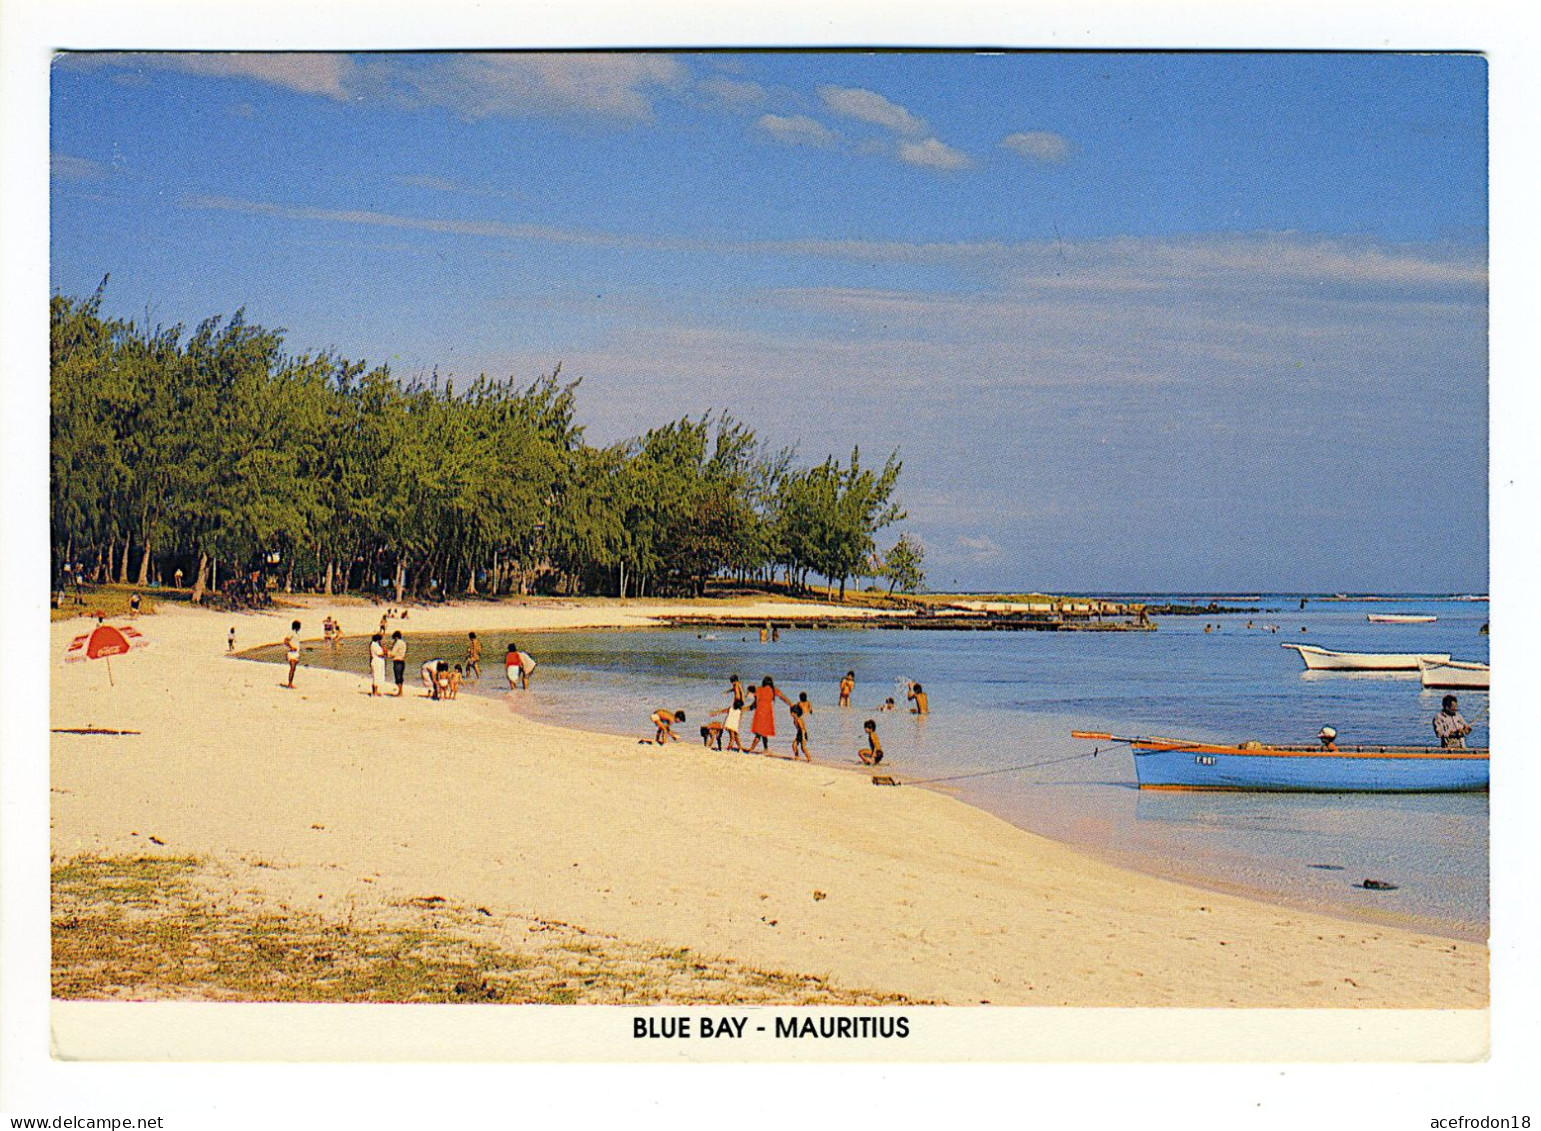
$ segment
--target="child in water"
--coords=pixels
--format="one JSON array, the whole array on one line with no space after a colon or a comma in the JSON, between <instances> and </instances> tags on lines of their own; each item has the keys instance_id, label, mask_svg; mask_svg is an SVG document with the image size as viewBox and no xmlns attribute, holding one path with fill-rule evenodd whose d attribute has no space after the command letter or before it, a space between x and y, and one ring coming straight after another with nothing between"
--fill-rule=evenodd
<instances>
[{"instance_id":1,"label":"child in water","mask_svg":"<svg viewBox=\"0 0 1541 1131\"><path fill-rule=\"evenodd\" d=\"M661 745L668 741L679 741L679 736L673 732L672 727L673 722L686 722L686 713L681 710L671 712L666 709L658 709L651 715L651 720L655 726L655 743Z\"/></svg>"},{"instance_id":2,"label":"child in water","mask_svg":"<svg viewBox=\"0 0 1541 1131\"><path fill-rule=\"evenodd\" d=\"M868 744L866 748L858 751L858 756L863 764L876 765L882 762L884 753L876 732L876 720L868 719L864 724Z\"/></svg>"}]
</instances>

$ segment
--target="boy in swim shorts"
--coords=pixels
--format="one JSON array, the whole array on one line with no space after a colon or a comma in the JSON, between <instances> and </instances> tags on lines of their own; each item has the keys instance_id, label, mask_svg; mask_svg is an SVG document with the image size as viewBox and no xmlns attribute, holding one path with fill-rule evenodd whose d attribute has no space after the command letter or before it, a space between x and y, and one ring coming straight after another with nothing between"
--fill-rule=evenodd
<instances>
[{"instance_id":1,"label":"boy in swim shorts","mask_svg":"<svg viewBox=\"0 0 1541 1131\"><path fill-rule=\"evenodd\" d=\"M876 732L876 720L868 719L864 724L868 744L866 748L858 751L858 756L862 763L869 765L876 765L882 762L884 753Z\"/></svg>"}]
</instances>

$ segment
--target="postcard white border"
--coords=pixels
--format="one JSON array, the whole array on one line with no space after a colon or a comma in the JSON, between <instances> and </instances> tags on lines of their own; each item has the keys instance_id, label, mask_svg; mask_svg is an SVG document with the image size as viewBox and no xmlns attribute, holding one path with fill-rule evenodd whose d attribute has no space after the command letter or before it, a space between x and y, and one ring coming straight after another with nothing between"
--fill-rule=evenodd
<instances>
[{"instance_id":1,"label":"postcard white border","mask_svg":"<svg viewBox=\"0 0 1541 1131\"><path fill-rule=\"evenodd\" d=\"M27 673L25 658L45 654L46 380L38 382L38 358L46 356L47 234L47 52L54 47L358 48L491 46L877 45L1482 50L1490 59L1492 126L1492 502L1495 663L1514 692L1493 715L1494 746L1530 753L1519 741L1532 710L1522 703L1537 671L1521 647L1536 619L1523 597L1537 548L1533 439L1537 234L1534 207L1536 114L1541 88L1522 20L1503 5L1390 2L1262 6L1227 3L1046 5L859 2L746 6L617 2L541 7L473 4L362 3L266 2L207 12L164 1L52 3L13 0L0 7L0 106L3 110L3 276L0 281L0 392L11 431L0 451L6 548L0 559L8 679L0 683L3 967L0 971L0 1110L16 1114L166 1113L168 1126L406 1126L416 1119L577 1120L691 1106L750 1125L817 1108L821 1125L860 1112L865 1122L952 1122L987 1105L1020 1120L1106 1127L1115 1119L1151 1125L1217 1126L1247 1115L1254 1126L1291 1126L1330 1111L1333 1126L1426 1126L1434 1116L1528 1114L1535 1095L1526 1066L1536 1044L1535 903L1529 871L1500 867L1494 875L1492 1058L1483 1064L1439 1066L1132 1066L1119 1069L1041 1065L967 1069L888 1065L715 1069L686 1078L647 1067L158 1065L70 1062L48 1056L46 672ZM1494 860L1527 864L1534 849L1535 758L1494 774ZM1348 1027L1371 1049L1377 1014L1309 1013L1311 1026ZM1258 1021L1266 1011L1224 1012L1224 1025ZM572 1026L592 1025L596 1008L569 1007ZM1179 1045L1182 1037L1163 1032L1134 1039ZM1421 1025L1427 1015L1413 1012L1391 1020Z\"/></svg>"}]
</instances>

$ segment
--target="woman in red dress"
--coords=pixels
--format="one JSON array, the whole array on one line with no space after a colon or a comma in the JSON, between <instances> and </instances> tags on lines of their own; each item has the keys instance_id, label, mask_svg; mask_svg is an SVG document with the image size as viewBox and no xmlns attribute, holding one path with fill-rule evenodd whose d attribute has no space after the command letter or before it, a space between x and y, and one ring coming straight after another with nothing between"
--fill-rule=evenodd
<instances>
[{"instance_id":1,"label":"woman in red dress","mask_svg":"<svg viewBox=\"0 0 1541 1131\"><path fill-rule=\"evenodd\" d=\"M791 701L775 687L772 677L767 675L763 678L761 686L754 690L754 709L751 725L753 737L745 752L753 752L759 743L764 742L764 752L770 754L769 739L775 735L775 728L773 706L775 698L779 698L790 706Z\"/></svg>"}]
</instances>

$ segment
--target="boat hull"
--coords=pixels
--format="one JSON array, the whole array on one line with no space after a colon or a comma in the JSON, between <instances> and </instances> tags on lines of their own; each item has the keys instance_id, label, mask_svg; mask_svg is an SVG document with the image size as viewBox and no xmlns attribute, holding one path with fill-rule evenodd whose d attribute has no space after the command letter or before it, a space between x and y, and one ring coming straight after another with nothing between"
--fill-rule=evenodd
<instances>
[{"instance_id":1,"label":"boat hull","mask_svg":"<svg viewBox=\"0 0 1541 1131\"><path fill-rule=\"evenodd\" d=\"M1337 652L1308 645L1286 644L1280 646L1297 651L1309 671L1399 671L1414 672L1420 670L1420 662L1443 663L1450 661L1450 654L1409 654Z\"/></svg>"},{"instance_id":2,"label":"boat hull","mask_svg":"<svg viewBox=\"0 0 1541 1131\"><path fill-rule=\"evenodd\" d=\"M1333 753L1306 748L1238 748L1193 744L1134 743L1133 752L1137 777L1141 790L1224 790L1290 792L1480 792L1489 789L1489 764L1487 750L1445 750L1435 747L1403 748L1360 747Z\"/></svg>"},{"instance_id":3,"label":"boat hull","mask_svg":"<svg viewBox=\"0 0 1541 1131\"><path fill-rule=\"evenodd\" d=\"M1433 689L1462 689L1487 691L1490 686L1490 666L1481 664L1457 662L1441 662L1420 664L1422 687Z\"/></svg>"},{"instance_id":4,"label":"boat hull","mask_svg":"<svg viewBox=\"0 0 1541 1131\"><path fill-rule=\"evenodd\" d=\"M1438 618L1434 615L1414 614L1367 614L1367 619L1370 623L1391 624L1420 624L1436 622Z\"/></svg>"}]
</instances>

